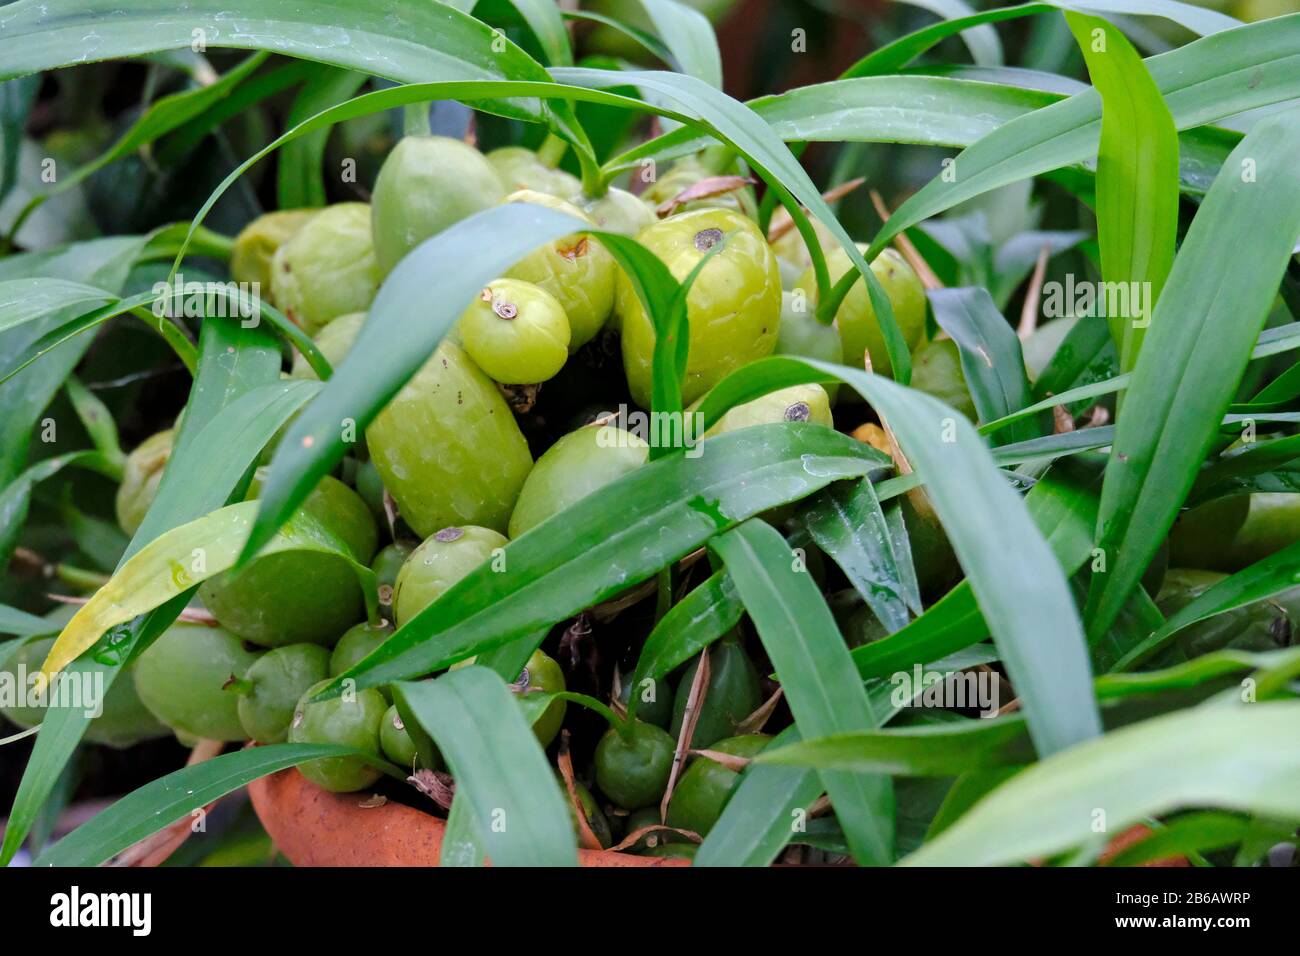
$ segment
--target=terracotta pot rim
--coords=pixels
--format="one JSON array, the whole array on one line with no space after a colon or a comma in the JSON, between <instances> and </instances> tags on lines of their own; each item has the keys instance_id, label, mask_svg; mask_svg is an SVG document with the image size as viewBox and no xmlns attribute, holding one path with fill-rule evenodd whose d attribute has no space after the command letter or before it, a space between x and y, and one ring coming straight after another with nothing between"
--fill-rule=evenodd
<instances>
[{"instance_id":1,"label":"terracotta pot rim","mask_svg":"<svg viewBox=\"0 0 1300 956\"><path fill-rule=\"evenodd\" d=\"M248 787L254 810L276 846L295 867L367 866L437 866L445 828L445 820L392 800L378 806L361 806L372 797L368 791L337 795L317 787L292 768L254 780ZM579 863L587 867L688 867L688 859L649 857L611 851L578 849Z\"/></svg>"}]
</instances>

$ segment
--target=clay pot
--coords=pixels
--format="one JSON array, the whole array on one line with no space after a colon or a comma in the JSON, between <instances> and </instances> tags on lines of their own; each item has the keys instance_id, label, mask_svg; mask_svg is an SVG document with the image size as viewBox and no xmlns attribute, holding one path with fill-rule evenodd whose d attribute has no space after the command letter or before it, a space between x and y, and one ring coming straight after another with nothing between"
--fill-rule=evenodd
<instances>
[{"instance_id":1,"label":"clay pot","mask_svg":"<svg viewBox=\"0 0 1300 956\"><path fill-rule=\"evenodd\" d=\"M365 866L422 867L437 866L446 823L441 819L394 801L368 808L360 806L371 797L368 793L333 794L313 785L293 768L254 781L248 788L255 811L276 847L297 867ZM578 849L580 865L588 867L670 867L690 865L685 859L647 857L624 853ZM1102 857L1102 861L1150 834L1148 828L1137 825L1113 839ZM1144 863L1148 867L1184 867L1190 864L1181 856Z\"/></svg>"},{"instance_id":2,"label":"clay pot","mask_svg":"<svg viewBox=\"0 0 1300 956\"><path fill-rule=\"evenodd\" d=\"M295 867L360 866L437 867L446 822L441 819L394 801L370 808L360 806L370 798L370 793L333 794L313 785L293 768L255 780L248 788L255 811L275 845ZM639 856L631 854L579 849L580 865L592 867L669 867L690 865L688 860Z\"/></svg>"},{"instance_id":3,"label":"clay pot","mask_svg":"<svg viewBox=\"0 0 1300 956\"><path fill-rule=\"evenodd\" d=\"M1099 862L1104 864L1128 848L1152 835L1153 831L1144 825L1136 824L1112 839L1105 850L1099 855ZM1151 860L1138 865L1142 867L1152 867L1156 868L1171 867L1191 867L1190 863L1184 856L1173 856Z\"/></svg>"}]
</instances>

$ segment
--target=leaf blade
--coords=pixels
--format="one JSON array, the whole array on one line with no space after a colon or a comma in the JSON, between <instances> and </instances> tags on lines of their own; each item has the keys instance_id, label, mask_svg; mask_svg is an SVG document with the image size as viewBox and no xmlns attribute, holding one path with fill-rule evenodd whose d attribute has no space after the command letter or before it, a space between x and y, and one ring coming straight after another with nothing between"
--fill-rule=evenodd
<instances>
[{"instance_id":1,"label":"leaf blade","mask_svg":"<svg viewBox=\"0 0 1300 956\"><path fill-rule=\"evenodd\" d=\"M775 528L755 519L711 540L708 547L727 565L741 599L775 668L801 737L861 731L878 725L866 692L849 665L848 652L832 616L809 573L792 570L788 545ZM893 860L895 799L891 780L884 776L824 772L820 774L856 859L861 865L886 865Z\"/></svg>"},{"instance_id":2,"label":"leaf blade","mask_svg":"<svg viewBox=\"0 0 1300 956\"><path fill-rule=\"evenodd\" d=\"M1098 545L1108 557L1107 571L1094 576L1085 611L1090 636L1097 637L1108 629L1132 591L1190 489L1252 351L1300 229L1300 175L1287 158L1300 150L1300 109L1276 114L1258 124L1234 151L1191 224L1151 323L1145 361L1139 356L1126 402L1142 409L1142 415L1120 415L1103 489L1098 527ZM1248 159L1259 163L1258 182L1242 182L1239 163Z\"/></svg>"},{"instance_id":3,"label":"leaf blade","mask_svg":"<svg viewBox=\"0 0 1300 956\"><path fill-rule=\"evenodd\" d=\"M1300 718L1300 702L1262 702L1246 706L1204 707L1170 714L1124 728L1043 761L1002 784L935 839L901 862L905 865L996 865L1050 855L1092 839L1092 809L1106 807L1108 830L1118 832L1130 824L1185 806L1218 807L1288 817L1300 816L1300 738L1293 731Z\"/></svg>"},{"instance_id":4,"label":"leaf blade","mask_svg":"<svg viewBox=\"0 0 1300 956\"><path fill-rule=\"evenodd\" d=\"M470 665L428 682L393 684L393 691L447 757L457 781L457 798L470 800L481 844L495 866L577 866L576 840L568 807L539 743L501 678L485 668Z\"/></svg>"}]
</instances>

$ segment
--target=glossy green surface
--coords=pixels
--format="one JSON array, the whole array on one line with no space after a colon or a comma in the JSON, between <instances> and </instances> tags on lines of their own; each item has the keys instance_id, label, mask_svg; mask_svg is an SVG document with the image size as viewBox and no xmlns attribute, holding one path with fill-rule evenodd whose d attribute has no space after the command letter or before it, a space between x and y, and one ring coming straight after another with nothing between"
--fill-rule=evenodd
<instances>
[{"instance_id":1,"label":"glossy green surface","mask_svg":"<svg viewBox=\"0 0 1300 956\"><path fill-rule=\"evenodd\" d=\"M1257 652L1277 650L1292 645L1300 628L1300 588L1294 588L1270 599L1230 610L1193 624L1179 632L1171 645L1151 660L1149 667L1172 666L1218 650L1229 649ZM1223 581L1227 575L1218 572L1176 568L1167 571L1156 604L1166 617L1173 615L1209 588Z\"/></svg>"},{"instance_id":2,"label":"glossy green surface","mask_svg":"<svg viewBox=\"0 0 1300 956\"><path fill-rule=\"evenodd\" d=\"M656 209L673 200L686 189L707 178L732 174L732 170L717 171L699 156L687 156L673 163L669 169L644 191L641 198L652 209ZM691 211L703 209L723 209L754 219L757 214L758 206L752 186L747 185L731 191L686 202L675 211Z\"/></svg>"},{"instance_id":3,"label":"glossy green surface","mask_svg":"<svg viewBox=\"0 0 1300 956\"><path fill-rule=\"evenodd\" d=\"M507 193L525 189L546 193L565 200L581 191L581 183L577 178L562 170L549 167L542 163L534 151L522 146L507 146L492 150L485 154L485 158L495 171L502 187Z\"/></svg>"},{"instance_id":4,"label":"glossy green surface","mask_svg":"<svg viewBox=\"0 0 1300 956\"><path fill-rule=\"evenodd\" d=\"M466 352L492 379L505 384L530 384L546 381L560 371L568 357L570 326L562 306L549 292L539 286L517 279L501 278L490 283L464 313L458 324L460 340Z\"/></svg>"},{"instance_id":5,"label":"glossy green surface","mask_svg":"<svg viewBox=\"0 0 1300 956\"><path fill-rule=\"evenodd\" d=\"M649 206L636 195L612 186L602 197L595 199L582 195L574 195L571 200L577 206L602 230L633 236L643 228L654 222L656 218Z\"/></svg>"},{"instance_id":6,"label":"glossy green surface","mask_svg":"<svg viewBox=\"0 0 1300 956\"><path fill-rule=\"evenodd\" d=\"M245 639L269 648L303 642L332 645L342 631L365 616L364 596L354 570L342 557L324 552L299 550L261 555L237 570L223 572L201 585L199 594L205 605L224 626ZM334 534L359 563L369 563L376 546L377 533L372 515L360 497L343 483L327 475L301 506Z\"/></svg>"},{"instance_id":7,"label":"glossy green surface","mask_svg":"<svg viewBox=\"0 0 1300 956\"><path fill-rule=\"evenodd\" d=\"M332 368L337 368L346 356L366 319L367 312L357 312L337 317L315 333L313 340ZM295 351L290 376L290 378L316 380L318 376L301 354Z\"/></svg>"},{"instance_id":8,"label":"glossy green surface","mask_svg":"<svg viewBox=\"0 0 1300 956\"><path fill-rule=\"evenodd\" d=\"M532 462L528 446L510 410L494 383L458 345L444 341L428 362L403 387L367 429L366 438L374 464L404 518L418 534L426 537L450 525L483 525L503 532Z\"/></svg>"},{"instance_id":9,"label":"glossy green surface","mask_svg":"<svg viewBox=\"0 0 1300 956\"><path fill-rule=\"evenodd\" d=\"M648 460L648 445L638 436L612 426L582 427L561 438L539 458L521 490L509 523L510 537L517 537L643 464Z\"/></svg>"},{"instance_id":10,"label":"glossy green surface","mask_svg":"<svg viewBox=\"0 0 1300 956\"><path fill-rule=\"evenodd\" d=\"M389 761L406 770L422 769L439 770L443 767L441 757L431 740L426 742L434 758L434 765L427 767L419 760L418 753L419 749L416 738L411 729L402 720L396 706L390 706L384 715L380 727L380 741L383 754Z\"/></svg>"},{"instance_id":11,"label":"glossy green surface","mask_svg":"<svg viewBox=\"0 0 1300 956\"><path fill-rule=\"evenodd\" d=\"M718 740L735 735L740 724L756 710L762 702L757 670L738 640L733 636L718 641L709 649L710 661L709 684L690 744L692 748L708 747ZM687 667L678 684L673 709L673 716L669 732L675 740L680 734L686 706L699 661L697 656Z\"/></svg>"},{"instance_id":12,"label":"glossy green surface","mask_svg":"<svg viewBox=\"0 0 1300 956\"><path fill-rule=\"evenodd\" d=\"M864 353L869 352L875 373L892 377L892 368L885 346L884 338L864 281L859 277L837 310L835 321L841 335L844 365L864 368ZM894 249L885 249L870 267L885 290L908 349L915 348L924 332L927 299L923 285L908 263ZM847 252L842 248L837 248L826 257L832 283L843 276L853 267ZM816 281L810 267L796 284L796 290L803 291L811 303L816 303ZM859 243L859 250L866 251L866 245Z\"/></svg>"},{"instance_id":13,"label":"glossy green surface","mask_svg":"<svg viewBox=\"0 0 1300 956\"><path fill-rule=\"evenodd\" d=\"M141 700L157 719L177 731L200 739L239 741L248 739L238 712L239 694L225 688L231 677L243 678L261 655L246 648L240 638L224 628L180 622L168 629L137 660L134 668L135 686Z\"/></svg>"},{"instance_id":14,"label":"glossy green surface","mask_svg":"<svg viewBox=\"0 0 1300 956\"><path fill-rule=\"evenodd\" d=\"M135 688L132 667L111 685L101 701L93 687L90 696L81 697L88 710L101 712L88 726L85 740L123 749L141 741L165 736L171 731L144 706ZM0 674L6 675L1 679L18 695L30 688L33 675L37 674L54 642L54 637L31 640L17 649L5 660L0 660ZM0 715L22 729L29 729L44 721L45 708L41 706L0 706ZM54 626L64 626L78 608L74 605L60 605L43 617ZM31 698L16 703L39 703Z\"/></svg>"},{"instance_id":15,"label":"glossy green surface","mask_svg":"<svg viewBox=\"0 0 1300 956\"><path fill-rule=\"evenodd\" d=\"M619 272L611 255L599 242L584 235L571 234L532 251L507 271L506 276L535 284L546 290L558 301L568 319L570 330L569 352L575 351L594 337L610 317L614 300L615 276ZM522 189L507 196L505 201L539 204L589 222L590 218L573 204L550 195Z\"/></svg>"},{"instance_id":16,"label":"glossy green surface","mask_svg":"<svg viewBox=\"0 0 1300 956\"><path fill-rule=\"evenodd\" d=\"M672 688L666 676L658 679L645 677L636 691L639 699L636 714L637 719L662 728L668 728L672 718L673 697ZM627 674L622 676L624 681L620 688L619 699L626 708L632 692L631 674Z\"/></svg>"},{"instance_id":17,"label":"glossy green surface","mask_svg":"<svg viewBox=\"0 0 1300 956\"><path fill-rule=\"evenodd\" d=\"M1233 496L1216 499L1181 515L1175 523L1170 535L1170 562L1176 566L1205 568L1229 573L1240 570L1279 551L1300 539L1300 496L1292 493L1270 492Z\"/></svg>"},{"instance_id":18,"label":"glossy green surface","mask_svg":"<svg viewBox=\"0 0 1300 956\"><path fill-rule=\"evenodd\" d=\"M275 303L271 294L271 264L275 252L303 226L318 210L278 210L265 213L252 220L236 237L230 260L231 278L238 283L257 283L259 295Z\"/></svg>"},{"instance_id":19,"label":"glossy green surface","mask_svg":"<svg viewBox=\"0 0 1300 956\"><path fill-rule=\"evenodd\" d=\"M735 369L774 352L780 320L781 284L776 259L756 225L748 218L726 209L704 209L673 216L644 228L635 238L663 261L677 280L683 281L723 235L727 237L723 250L713 255L697 277L688 294L689 352L682 390L683 400L689 404ZM632 396L642 407L650 407L653 372L654 327L628 279L620 272L615 306L620 321L624 366Z\"/></svg>"},{"instance_id":20,"label":"glossy green surface","mask_svg":"<svg viewBox=\"0 0 1300 956\"><path fill-rule=\"evenodd\" d=\"M378 596L381 610L391 621L397 576L410 554L414 549L404 542L394 542L380 549L371 563L371 569L376 573Z\"/></svg>"},{"instance_id":21,"label":"glossy green surface","mask_svg":"<svg viewBox=\"0 0 1300 956\"><path fill-rule=\"evenodd\" d=\"M504 535L487 528L467 525L447 527L430 536L412 551L397 574L394 590L393 606L397 625L402 626L472 570L490 559L509 542Z\"/></svg>"},{"instance_id":22,"label":"glossy green surface","mask_svg":"<svg viewBox=\"0 0 1300 956\"><path fill-rule=\"evenodd\" d=\"M703 757L694 757L690 762L676 785L666 819L668 825L693 832L702 837L706 836L720 816L727 802L740 780L740 774L717 762ZM752 758L762 751L773 738L762 734L750 734L716 741L709 749L739 757Z\"/></svg>"},{"instance_id":23,"label":"glossy green surface","mask_svg":"<svg viewBox=\"0 0 1300 956\"><path fill-rule=\"evenodd\" d=\"M308 703L308 699L323 686L323 682L309 688L297 703L288 734L289 741L295 743L337 744L356 748L376 756L380 756L380 726L388 704L376 690L368 689L319 703ZM356 757L331 757L302 763L298 769L307 779L325 789L334 792L352 792L369 786L379 778L381 772Z\"/></svg>"},{"instance_id":24,"label":"glossy green surface","mask_svg":"<svg viewBox=\"0 0 1300 956\"><path fill-rule=\"evenodd\" d=\"M653 805L663 797L672 765L675 742L664 730L636 719L626 739L612 726L601 738L595 750L596 783L607 798L623 808L632 810Z\"/></svg>"},{"instance_id":25,"label":"glossy green surface","mask_svg":"<svg viewBox=\"0 0 1300 956\"><path fill-rule=\"evenodd\" d=\"M706 432L706 437L756 425L793 421L813 422L829 427L834 425L827 392L820 384L807 384L780 389L728 410L718 422Z\"/></svg>"},{"instance_id":26,"label":"glossy green surface","mask_svg":"<svg viewBox=\"0 0 1300 956\"><path fill-rule=\"evenodd\" d=\"M357 461L354 477L354 487L369 509L380 527L386 526L387 520L384 504L384 487L382 478L372 460Z\"/></svg>"},{"instance_id":27,"label":"glossy green surface","mask_svg":"<svg viewBox=\"0 0 1300 956\"><path fill-rule=\"evenodd\" d=\"M362 203L341 203L326 208L306 222L276 252L272 260L271 290L275 304L310 335L337 317L368 309L378 287L380 276L377 269L371 240L370 207Z\"/></svg>"},{"instance_id":28,"label":"glossy green surface","mask_svg":"<svg viewBox=\"0 0 1300 956\"><path fill-rule=\"evenodd\" d=\"M1079 320L1075 317L1066 317L1053 320L1042 325L1022 340L1022 353L1028 377L1031 382L1036 381L1058 350L1063 341Z\"/></svg>"},{"instance_id":29,"label":"glossy green surface","mask_svg":"<svg viewBox=\"0 0 1300 956\"><path fill-rule=\"evenodd\" d=\"M556 693L566 691L566 682L559 663L540 650L536 650L511 688L519 693L538 691ZM545 748L553 741L560 731L568 706L566 701L558 700L551 703L533 725L533 730L541 745Z\"/></svg>"},{"instance_id":30,"label":"glossy green surface","mask_svg":"<svg viewBox=\"0 0 1300 956\"><path fill-rule=\"evenodd\" d=\"M958 347L953 340L944 338L923 344L913 353L912 387L931 395L958 411L971 421L976 421L978 416L961 367Z\"/></svg>"},{"instance_id":31,"label":"glossy green surface","mask_svg":"<svg viewBox=\"0 0 1300 956\"><path fill-rule=\"evenodd\" d=\"M372 198L374 212L373 229L375 257L381 275L386 275L415 246L464 218L496 204L505 193L495 168L473 147L459 140L438 136L408 136L399 141L388 155L376 180Z\"/></svg>"},{"instance_id":32,"label":"glossy green surface","mask_svg":"<svg viewBox=\"0 0 1300 956\"><path fill-rule=\"evenodd\" d=\"M118 525L129 535L134 535L153 501L164 469L170 456L174 439L174 430L168 429L151 436L139 445L127 456L123 471L123 477L116 494L115 508Z\"/></svg>"},{"instance_id":33,"label":"glossy green surface","mask_svg":"<svg viewBox=\"0 0 1300 956\"><path fill-rule=\"evenodd\" d=\"M359 662L384 643L393 632L393 628L389 624L375 625L363 621L351 627L342 634L330 654L329 669L330 676L336 676L345 672Z\"/></svg>"},{"instance_id":34,"label":"glossy green surface","mask_svg":"<svg viewBox=\"0 0 1300 956\"><path fill-rule=\"evenodd\" d=\"M285 742L297 702L308 687L328 678L330 653L316 644L294 644L269 650L250 666L243 678L251 685L247 693L238 696L238 717L246 736L261 744Z\"/></svg>"}]
</instances>

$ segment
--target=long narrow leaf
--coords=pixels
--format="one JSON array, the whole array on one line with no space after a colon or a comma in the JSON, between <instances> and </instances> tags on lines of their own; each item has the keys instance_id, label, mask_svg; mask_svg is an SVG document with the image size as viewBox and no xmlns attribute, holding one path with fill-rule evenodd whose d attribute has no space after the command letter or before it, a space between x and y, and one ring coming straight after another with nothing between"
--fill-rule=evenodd
<instances>
[{"instance_id":1,"label":"long narrow leaf","mask_svg":"<svg viewBox=\"0 0 1300 956\"><path fill-rule=\"evenodd\" d=\"M722 89L722 61L713 27L705 16L697 10L675 0L638 0L654 26L655 32L663 42L682 71L718 89Z\"/></svg>"},{"instance_id":2,"label":"long narrow leaf","mask_svg":"<svg viewBox=\"0 0 1300 956\"><path fill-rule=\"evenodd\" d=\"M285 743L240 750L174 771L137 789L116 802L40 854L33 865L57 867L92 867L107 862L115 855L178 820L261 777L321 757L349 756L364 759L399 777L399 771L373 755L349 747L330 744Z\"/></svg>"},{"instance_id":3,"label":"long narrow leaf","mask_svg":"<svg viewBox=\"0 0 1300 956\"><path fill-rule=\"evenodd\" d=\"M287 145L280 155L277 170L277 195L280 210L324 206L326 198L322 161L330 130L324 129L303 137ZM325 67L316 67L295 99L286 121L287 125L294 126L316 114L351 98L367 79L362 73Z\"/></svg>"},{"instance_id":4,"label":"long narrow leaf","mask_svg":"<svg viewBox=\"0 0 1300 956\"><path fill-rule=\"evenodd\" d=\"M1002 418L1030 404L1030 392L1020 341L985 289L969 288L932 290L929 294L936 322L957 344L964 377L982 423ZM1020 441L1035 438L1038 433L1031 421L1023 421L1008 432L1007 440Z\"/></svg>"},{"instance_id":5,"label":"long narrow leaf","mask_svg":"<svg viewBox=\"0 0 1300 956\"><path fill-rule=\"evenodd\" d=\"M864 688L854 672L843 639L827 606L809 572L794 570L789 545L773 527L761 521L749 521L710 541L709 546L727 565L737 590L771 660L801 735L811 737L865 730L878 725ZM866 866L892 863L894 800L891 780L883 776L825 772L820 775L857 861Z\"/></svg>"},{"instance_id":6,"label":"long narrow leaf","mask_svg":"<svg viewBox=\"0 0 1300 956\"><path fill-rule=\"evenodd\" d=\"M259 385L278 380L282 355L272 336L264 328L245 328L239 323L205 323L200 338L201 358L184 419L158 492L142 524L129 545L124 560L163 531L220 506L231 494L239 478L231 479L228 485L209 480L188 485L167 481L166 471L188 469L207 457L208 448L197 437L239 397ZM23 843L40 810L90 723L83 707L49 707L17 792L0 849L0 865L8 862ZM109 632L90 653L70 665L86 679L102 679L106 693L126 662L166 629L185 606L189 595L183 595L148 616ZM223 446L224 464L246 472L261 449L254 434L251 444L242 437Z\"/></svg>"},{"instance_id":7,"label":"long narrow leaf","mask_svg":"<svg viewBox=\"0 0 1300 956\"><path fill-rule=\"evenodd\" d=\"M1095 836L1096 810L1103 810L1106 832L1119 833L1143 819L1185 807L1211 807L1292 818L1300 817L1300 737L1294 730L1300 723L1300 702L1278 702L1180 711L1120 730L1043 761L1001 785L939 836L902 862L912 865L998 865L1047 856L1077 846Z\"/></svg>"},{"instance_id":8,"label":"long narrow leaf","mask_svg":"<svg viewBox=\"0 0 1300 956\"><path fill-rule=\"evenodd\" d=\"M988 636L989 628L982 615L969 581L963 581L900 631L855 649L851 654L862 677L884 677L945 656L983 640ZM1096 520L1096 487L1084 476L1053 472L1036 484L1025 497L1025 505L1032 519L1043 535L1065 574L1073 574L1090 553Z\"/></svg>"},{"instance_id":9,"label":"long narrow leaf","mask_svg":"<svg viewBox=\"0 0 1300 956\"><path fill-rule=\"evenodd\" d=\"M729 574L724 570L716 573L699 585L673 606L656 625L644 642L636 667L629 681L631 689L628 706L629 719L635 717L642 698L642 688L647 680L655 682L702 651L737 625L745 611Z\"/></svg>"},{"instance_id":10,"label":"long narrow leaf","mask_svg":"<svg viewBox=\"0 0 1300 956\"><path fill-rule=\"evenodd\" d=\"M110 630L158 607L233 566L244 545L258 502L249 501L230 505L164 533L133 554L69 621L43 664L42 672L52 675L72 662ZM368 556L353 554L345 543L307 512L298 512L258 554L297 550L317 551L343 557L373 591L373 572L359 562ZM202 556L201 563L192 558L196 552Z\"/></svg>"},{"instance_id":11,"label":"long narrow leaf","mask_svg":"<svg viewBox=\"0 0 1300 956\"><path fill-rule=\"evenodd\" d=\"M1251 109L1300 97L1300 72L1294 68L1300 53L1300 13L1215 34L1144 62L1180 130L1201 125ZM1085 160L1096 152L1100 129L1101 97L1094 91L1082 93L1028 116L1009 122L962 152L953 161L954 176L938 176L897 209L871 244L873 254L901 232L961 202L1004 184Z\"/></svg>"},{"instance_id":12,"label":"long narrow leaf","mask_svg":"<svg viewBox=\"0 0 1300 956\"><path fill-rule=\"evenodd\" d=\"M888 465L878 452L822 426L798 422L749 427L704 440L699 458L667 457L631 472L509 543L503 550L504 572L481 565L399 629L386 643L320 693L335 697L346 679L364 688L430 673L473 654L484 652L571 616L642 581L704 544L709 538L771 507L804 497L835 480L881 473Z\"/></svg>"},{"instance_id":13,"label":"long narrow leaf","mask_svg":"<svg viewBox=\"0 0 1300 956\"><path fill-rule=\"evenodd\" d=\"M871 483L865 481L834 484L811 500L800 516L814 542L836 562L888 632L893 632L906 625L910 618L906 589L885 515ZM920 607L910 608L919 613Z\"/></svg>"},{"instance_id":14,"label":"long narrow leaf","mask_svg":"<svg viewBox=\"0 0 1300 956\"><path fill-rule=\"evenodd\" d=\"M1107 283L1126 283L1130 289L1141 289L1140 303L1130 300L1126 313L1107 317L1121 357L1121 371L1129 371L1136 361L1151 315L1172 266L1178 222L1178 138L1174 120L1138 54L1119 30L1102 18L1067 11L1066 18L1082 50L1095 88L1102 97L1102 122L1097 170L1096 202L1103 277Z\"/></svg>"},{"instance_id":15,"label":"long narrow leaf","mask_svg":"<svg viewBox=\"0 0 1300 956\"><path fill-rule=\"evenodd\" d=\"M502 679L484 668L473 666L453 671L431 682L394 684L393 693L435 741L450 764L457 783L457 800L468 799L477 823L479 840L495 866L532 866L573 865L577 864L576 839L568 808L554 774L536 738Z\"/></svg>"},{"instance_id":16,"label":"long narrow leaf","mask_svg":"<svg viewBox=\"0 0 1300 956\"><path fill-rule=\"evenodd\" d=\"M156 0L140 0L124 10L111 0L21 0L6 7L0 26L0 79L56 68L91 59L121 58L157 51L190 47L197 37L208 47L258 49L320 61L401 81L504 79L546 79L541 67L501 33L447 5L416 0L397 0L384 8L333 0L305 4L289 0L192 0L183 8ZM508 108L519 118L537 118L537 104L517 104ZM87 55L84 39L92 30L98 42Z\"/></svg>"},{"instance_id":17,"label":"long narrow leaf","mask_svg":"<svg viewBox=\"0 0 1300 956\"><path fill-rule=\"evenodd\" d=\"M784 847L807 828L806 810L824 788L819 775L815 770L782 766L750 764L743 772L737 787L696 854L692 865L699 867L766 866L773 862ZM769 746L779 747L799 740L797 726L791 726L776 737Z\"/></svg>"},{"instance_id":18,"label":"long narrow leaf","mask_svg":"<svg viewBox=\"0 0 1300 956\"><path fill-rule=\"evenodd\" d=\"M958 413L933 398L872 374L832 364L783 356L755 362L727 377L706 395L698 409L708 425L732 405L786 385L837 378L854 388L891 426L916 472L920 475L988 623L1001 656L1027 713L1034 739L1042 754L1053 752L1097 734L1100 725L1089 682L1090 667L1076 609L1058 562L1016 495L1005 481L975 429Z\"/></svg>"},{"instance_id":19,"label":"long narrow leaf","mask_svg":"<svg viewBox=\"0 0 1300 956\"><path fill-rule=\"evenodd\" d=\"M1169 529L1196 476L1247 363L1300 230L1300 171L1293 160L1300 148L1300 110L1291 109L1259 122L1232 154L1191 224L1153 318L1144 359L1139 357L1125 403L1140 412L1120 416L1112 456L1103 486L1097 540L1107 558L1107 571L1094 576L1085 615L1091 636L1107 631Z\"/></svg>"}]
</instances>

